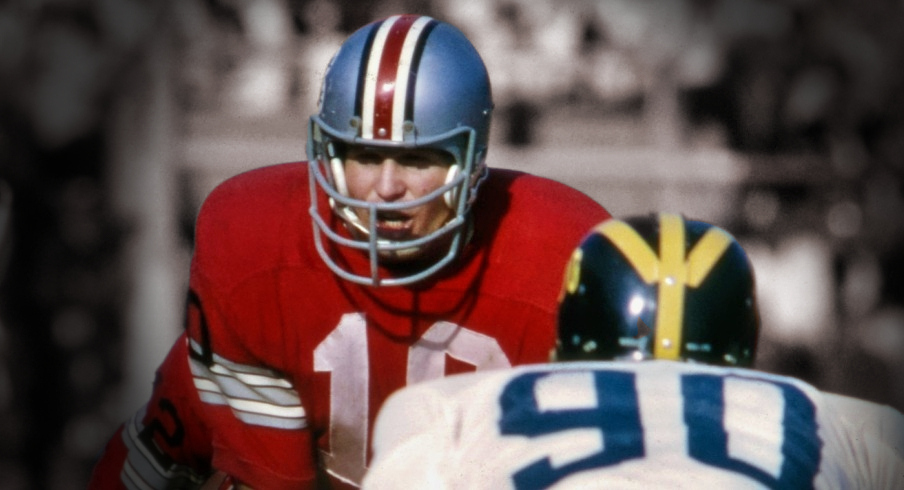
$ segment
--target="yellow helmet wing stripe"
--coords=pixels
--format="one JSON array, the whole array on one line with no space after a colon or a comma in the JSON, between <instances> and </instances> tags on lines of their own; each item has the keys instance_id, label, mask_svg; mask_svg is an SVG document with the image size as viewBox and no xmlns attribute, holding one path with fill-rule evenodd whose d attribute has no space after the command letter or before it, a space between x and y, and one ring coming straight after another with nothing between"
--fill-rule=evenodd
<instances>
[{"instance_id":1,"label":"yellow helmet wing stripe","mask_svg":"<svg viewBox=\"0 0 904 490\"><path fill-rule=\"evenodd\" d=\"M715 228L708 230L688 253L686 249L685 226L683 218L676 214L660 213L660 247L658 256L642 237L627 223L616 220L610 220L598 226L595 230L606 237L619 249L641 278L648 284L658 283L657 310L655 323L654 358L676 360L680 358L683 332L684 304L686 288L699 286L731 244L733 238L722 230ZM578 281L572 272L565 288L571 289ZM573 257L572 261L580 261L580 257Z\"/></svg>"},{"instance_id":2,"label":"yellow helmet wing stripe","mask_svg":"<svg viewBox=\"0 0 904 490\"><path fill-rule=\"evenodd\" d=\"M581 248L577 248L573 251L566 268L562 289L561 289L558 301L561 303L566 294L574 294L577 290L580 283L581 276L580 271L583 258L583 251Z\"/></svg>"},{"instance_id":3,"label":"yellow helmet wing stripe","mask_svg":"<svg viewBox=\"0 0 904 490\"><path fill-rule=\"evenodd\" d=\"M658 279L659 267L659 261L655 253L646 242L633 228L623 221L609 220L597 227L596 231L609 239L623 254L644 282L651 284Z\"/></svg>"},{"instance_id":4,"label":"yellow helmet wing stripe","mask_svg":"<svg viewBox=\"0 0 904 490\"><path fill-rule=\"evenodd\" d=\"M685 228L683 220L680 216L672 214L660 214L660 269L654 350L654 356L658 359L676 360L680 358L686 274L685 257Z\"/></svg>"},{"instance_id":5,"label":"yellow helmet wing stripe","mask_svg":"<svg viewBox=\"0 0 904 490\"><path fill-rule=\"evenodd\" d=\"M689 287L698 287L707 276L714 266L717 261L721 258L732 242L732 237L726 232L717 228L710 228L701 238L689 254L687 262L687 268L688 272L687 283Z\"/></svg>"}]
</instances>

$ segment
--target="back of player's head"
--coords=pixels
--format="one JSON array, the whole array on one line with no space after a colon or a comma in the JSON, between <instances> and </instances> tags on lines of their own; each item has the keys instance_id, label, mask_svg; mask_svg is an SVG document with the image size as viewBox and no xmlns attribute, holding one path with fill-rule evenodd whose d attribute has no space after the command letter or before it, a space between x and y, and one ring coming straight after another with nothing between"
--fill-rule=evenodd
<instances>
[{"instance_id":1,"label":"back of player's head","mask_svg":"<svg viewBox=\"0 0 904 490\"><path fill-rule=\"evenodd\" d=\"M557 361L581 360L654 359L694 361L713 365L752 366L755 356L759 326L753 269L743 248L728 232L709 223L682 219L679 215L663 213L621 220L611 219L596 226L574 251L566 270L558 311L558 338L554 356Z\"/></svg>"}]
</instances>

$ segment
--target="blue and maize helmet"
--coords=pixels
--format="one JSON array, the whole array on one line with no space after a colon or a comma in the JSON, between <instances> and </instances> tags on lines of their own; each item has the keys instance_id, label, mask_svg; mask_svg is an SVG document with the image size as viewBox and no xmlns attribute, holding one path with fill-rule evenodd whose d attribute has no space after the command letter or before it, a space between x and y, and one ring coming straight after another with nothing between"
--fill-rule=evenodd
<instances>
[{"instance_id":1,"label":"blue and maize helmet","mask_svg":"<svg viewBox=\"0 0 904 490\"><path fill-rule=\"evenodd\" d=\"M485 163L493 105L488 73L477 51L460 30L450 24L420 15L399 15L369 24L353 33L334 56L327 69L320 94L319 112L310 118L307 147L311 171L312 215L316 247L326 264L339 276L356 283L387 286L409 284L429 277L453 261L466 241L468 231L467 216L479 185L486 173ZM348 197L343 164L343 151L349 144L383 148L426 148L444 151L454 158L443 187L417 200L391 203L372 203ZM443 199L456 215L442 227L427 236L412 240L396 241L377 238L375 219L378 213L416 207L434 199ZM406 276L381 277L379 270L381 252L415 251L440 239L448 242L448 250L436 261ZM339 264L325 248L325 239L341 247L364 250L369 255L370 269L368 273L356 273ZM331 207L347 228L354 230L351 239L338 233L318 214L317 192L326 192ZM366 224L356 216L354 209L365 210L370 219Z\"/></svg>"},{"instance_id":2,"label":"blue and maize helmet","mask_svg":"<svg viewBox=\"0 0 904 490\"><path fill-rule=\"evenodd\" d=\"M709 364L748 367L754 363L759 327L753 268L745 252L737 241L725 230L705 222L688 220L674 214L661 213L648 216L606 221L594 228L574 251L566 270L558 309L558 337L553 359L558 361L581 360L659 359L693 361Z\"/></svg>"}]
</instances>

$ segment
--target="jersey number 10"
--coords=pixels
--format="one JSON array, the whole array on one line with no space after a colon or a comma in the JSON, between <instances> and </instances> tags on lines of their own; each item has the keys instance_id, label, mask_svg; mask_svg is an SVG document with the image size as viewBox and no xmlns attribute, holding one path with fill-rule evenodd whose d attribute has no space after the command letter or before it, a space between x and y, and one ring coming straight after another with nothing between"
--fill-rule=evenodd
<instances>
[{"instance_id":1,"label":"jersey number 10","mask_svg":"<svg viewBox=\"0 0 904 490\"><path fill-rule=\"evenodd\" d=\"M331 373L329 442L331 451L323 455L328 472L345 481L359 485L366 469L368 424L369 377L370 369L367 342L366 320L361 313L344 314L339 324L314 350L314 366L316 371ZM410 384L444 376L446 355L475 366L478 370L507 367L511 364L495 339L448 322L441 321L434 324L408 350L407 383Z\"/></svg>"}]
</instances>

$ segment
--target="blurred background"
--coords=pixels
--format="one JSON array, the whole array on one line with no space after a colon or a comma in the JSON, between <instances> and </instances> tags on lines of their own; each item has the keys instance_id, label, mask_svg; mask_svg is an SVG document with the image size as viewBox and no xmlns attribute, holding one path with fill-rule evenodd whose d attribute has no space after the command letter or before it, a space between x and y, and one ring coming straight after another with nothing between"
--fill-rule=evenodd
<instances>
[{"instance_id":1,"label":"blurred background","mask_svg":"<svg viewBox=\"0 0 904 490\"><path fill-rule=\"evenodd\" d=\"M0 3L0 265L3 278L0 317L0 487L7 489L83 489L94 460L115 427L139 407L150 391L153 373L181 328L195 213L208 192L225 178L256 166L304 159L306 119L315 107L320 79L331 54L349 33L367 22L403 11L429 14L459 26L477 46L490 70L497 107L488 163L551 177L583 190L619 217L665 209L716 223L734 233L750 252L758 275L763 322L760 369L799 377L821 388L904 408L904 122L904 3L897 0L410 0L16 0Z\"/></svg>"}]
</instances>

